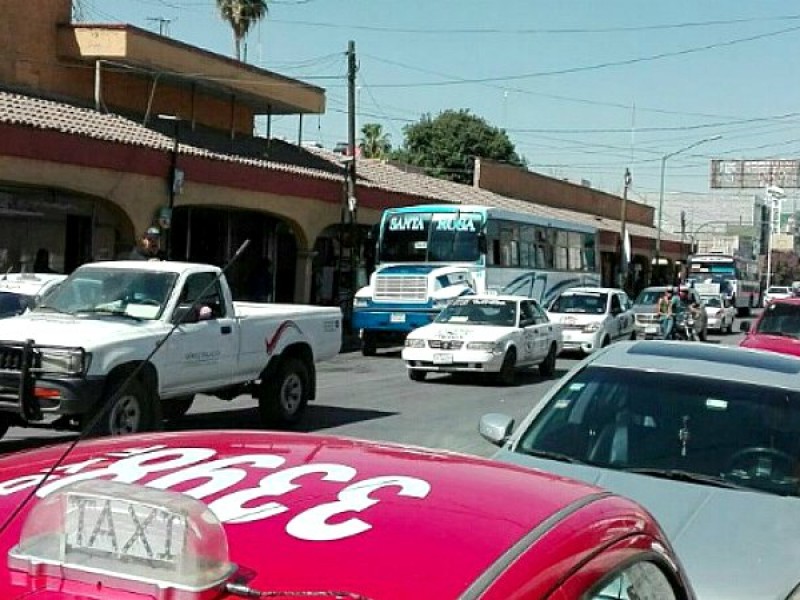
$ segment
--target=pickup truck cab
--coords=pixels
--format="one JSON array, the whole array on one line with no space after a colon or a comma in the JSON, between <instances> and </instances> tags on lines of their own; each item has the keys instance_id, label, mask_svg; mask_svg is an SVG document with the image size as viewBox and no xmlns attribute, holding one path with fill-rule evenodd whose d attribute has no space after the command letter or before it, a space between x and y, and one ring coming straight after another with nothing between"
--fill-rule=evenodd
<instances>
[{"instance_id":1,"label":"pickup truck cab","mask_svg":"<svg viewBox=\"0 0 800 600\"><path fill-rule=\"evenodd\" d=\"M247 392L257 398L263 423L271 425L291 425L299 422L308 401L315 397L315 362L337 355L341 344L341 312L339 308L234 302L224 275L217 267L202 264L152 261L123 261L86 264L75 271L32 311L0 322L0 435L13 424L87 429L99 434L119 434L158 429L163 418L177 418L188 410L196 393L210 394L228 400Z\"/></svg>"}]
</instances>

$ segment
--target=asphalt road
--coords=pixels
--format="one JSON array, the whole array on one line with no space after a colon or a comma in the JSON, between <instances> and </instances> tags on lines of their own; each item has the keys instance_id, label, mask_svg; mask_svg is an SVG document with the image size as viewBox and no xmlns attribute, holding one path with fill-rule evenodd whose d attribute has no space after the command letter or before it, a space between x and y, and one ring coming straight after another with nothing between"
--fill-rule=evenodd
<instances>
[{"instance_id":1,"label":"asphalt road","mask_svg":"<svg viewBox=\"0 0 800 600\"><path fill-rule=\"evenodd\" d=\"M566 371L578 362L578 357L558 357L556 374L551 378L542 378L535 369L520 375L516 387L502 387L478 378L456 378L445 375L429 376L425 382L411 382L398 351L381 351L377 356L366 358L357 352L344 353L318 366L318 397L310 405L305 419L298 430L417 445L485 456L492 454L495 448L477 434L477 424L482 414L493 412L505 413L519 421ZM254 400L246 395L229 402L199 395L188 414L178 421L166 424L167 430L206 429L250 429L258 426L258 414ZM74 434L43 429L12 428L0 442L0 454L76 438ZM743 335L736 333L728 336L710 335L709 343L737 344Z\"/></svg>"}]
</instances>

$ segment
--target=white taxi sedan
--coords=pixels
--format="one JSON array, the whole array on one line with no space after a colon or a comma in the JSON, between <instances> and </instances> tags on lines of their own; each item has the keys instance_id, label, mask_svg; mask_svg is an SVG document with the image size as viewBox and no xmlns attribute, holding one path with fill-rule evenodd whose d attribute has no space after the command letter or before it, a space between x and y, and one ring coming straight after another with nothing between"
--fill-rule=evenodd
<instances>
[{"instance_id":1,"label":"white taxi sedan","mask_svg":"<svg viewBox=\"0 0 800 600\"><path fill-rule=\"evenodd\" d=\"M0 318L6 318L21 314L38 303L44 295L54 289L66 276L60 274L8 273L0 277Z\"/></svg>"},{"instance_id":2,"label":"white taxi sedan","mask_svg":"<svg viewBox=\"0 0 800 600\"><path fill-rule=\"evenodd\" d=\"M475 295L457 298L442 311L433 323L414 330L407 336L402 354L407 366L409 377L415 381L423 381L429 372L464 373L485 373L495 375L499 382L506 385L513 385L517 369L538 366L541 374L548 377L555 372L556 358L562 347L561 326L551 322L536 301L527 297L495 295Z\"/></svg>"},{"instance_id":3,"label":"white taxi sedan","mask_svg":"<svg viewBox=\"0 0 800 600\"><path fill-rule=\"evenodd\" d=\"M719 293L711 295L700 295L707 315L707 328L710 330L717 330L721 333L732 333L736 314L736 310L730 303L724 294Z\"/></svg>"},{"instance_id":4,"label":"white taxi sedan","mask_svg":"<svg viewBox=\"0 0 800 600\"><path fill-rule=\"evenodd\" d=\"M630 299L622 289L594 287L575 287L562 292L552 303L547 312L550 320L561 324L563 332L563 350L577 351L588 354L619 339L635 339L635 317Z\"/></svg>"}]
</instances>

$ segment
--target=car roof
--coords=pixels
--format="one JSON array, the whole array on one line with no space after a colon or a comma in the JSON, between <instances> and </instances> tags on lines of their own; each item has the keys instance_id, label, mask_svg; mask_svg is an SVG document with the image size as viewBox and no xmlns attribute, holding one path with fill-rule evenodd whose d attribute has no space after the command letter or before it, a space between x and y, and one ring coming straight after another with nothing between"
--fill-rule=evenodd
<instances>
[{"instance_id":1,"label":"car roof","mask_svg":"<svg viewBox=\"0 0 800 600\"><path fill-rule=\"evenodd\" d=\"M535 301L535 299L526 296L502 294L471 294L462 296L457 298L463 300L493 300L514 301L518 302L524 300Z\"/></svg>"},{"instance_id":2,"label":"car roof","mask_svg":"<svg viewBox=\"0 0 800 600\"><path fill-rule=\"evenodd\" d=\"M258 574L249 584L256 589L343 589L375 598L457 598L466 588L579 511L591 510L590 504L602 501L604 519L610 493L584 483L487 459L408 446L309 434L256 431L192 431L114 437L80 443L62 466L75 465L76 478L84 478L89 470L129 472L120 462L176 463L172 469L161 467L135 482L146 484L167 475L177 479L174 488L185 493L202 485L215 490L201 497L206 503L217 502L226 494L248 489L257 491L271 474L286 493L243 496L233 506L278 501L286 510L262 519L234 519L225 525L232 561ZM336 526L357 530L339 539L309 539L289 531L292 518L319 507L346 505L342 491L346 488L367 503L362 508L327 512L320 525L307 530L313 535ZM66 446L58 445L0 457L3 481L37 474L53 465ZM180 480L180 471L204 464L191 459L227 461L218 468L234 476L218 478L200 470ZM9 514L31 490L18 488L18 492L0 495L0 514ZM616 496L629 515L638 514L636 528L651 527L646 512ZM8 533L16 544L21 533L21 518ZM258 456L271 456L274 463L258 465ZM158 453L159 459L145 457L148 451ZM8 549L9 541L0 539L0 547ZM63 483L66 471L53 479Z\"/></svg>"},{"instance_id":3,"label":"car roof","mask_svg":"<svg viewBox=\"0 0 800 600\"><path fill-rule=\"evenodd\" d=\"M67 275L58 274L18 273L8 273L0 278L0 292L9 292L32 296L38 294L43 288L48 287L57 282L65 279Z\"/></svg>"},{"instance_id":4,"label":"car roof","mask_svg":"<svg viewBox=\"0 0 800 600\"><path fill-rule=\"evenodd\" d=\"M720 379L763 386L796 390L800 389L800 359L790 356L731 346L656 340L645 340L633 342L620 342L612 345L593 356L592 366L610 367L679 374L707 379Z\"/></svg>"},{"instance_id":5,"label":"car roof","mask_svg":"<svg viewBox=\"0 0 800 600\"><path fill-rule=\"evenodd\" d=\"M619 288L600 287L584 286L582 287L575 287L569 288L563 291L560 295L566 295L578 293L619 293L624 291Z\"/></svg>"}]
</instances>

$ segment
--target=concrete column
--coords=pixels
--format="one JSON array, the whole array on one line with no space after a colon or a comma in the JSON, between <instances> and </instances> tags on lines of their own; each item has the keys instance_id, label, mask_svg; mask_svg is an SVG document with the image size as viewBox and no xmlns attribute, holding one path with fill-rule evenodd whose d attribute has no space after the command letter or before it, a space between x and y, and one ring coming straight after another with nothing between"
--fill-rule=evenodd
<instances>
[{"instance_id":1,"label":"concrete column","mask_svg":"<svg viewBox=\"0 0 800 600\"><path fill-rule=\"evenodd\" d=\"M294 301L296 303L306 304L310 302L311 290L313 257L316 256L316 252L312 250L302 249L297 249Z\"/></svg>"}]
</instances>

